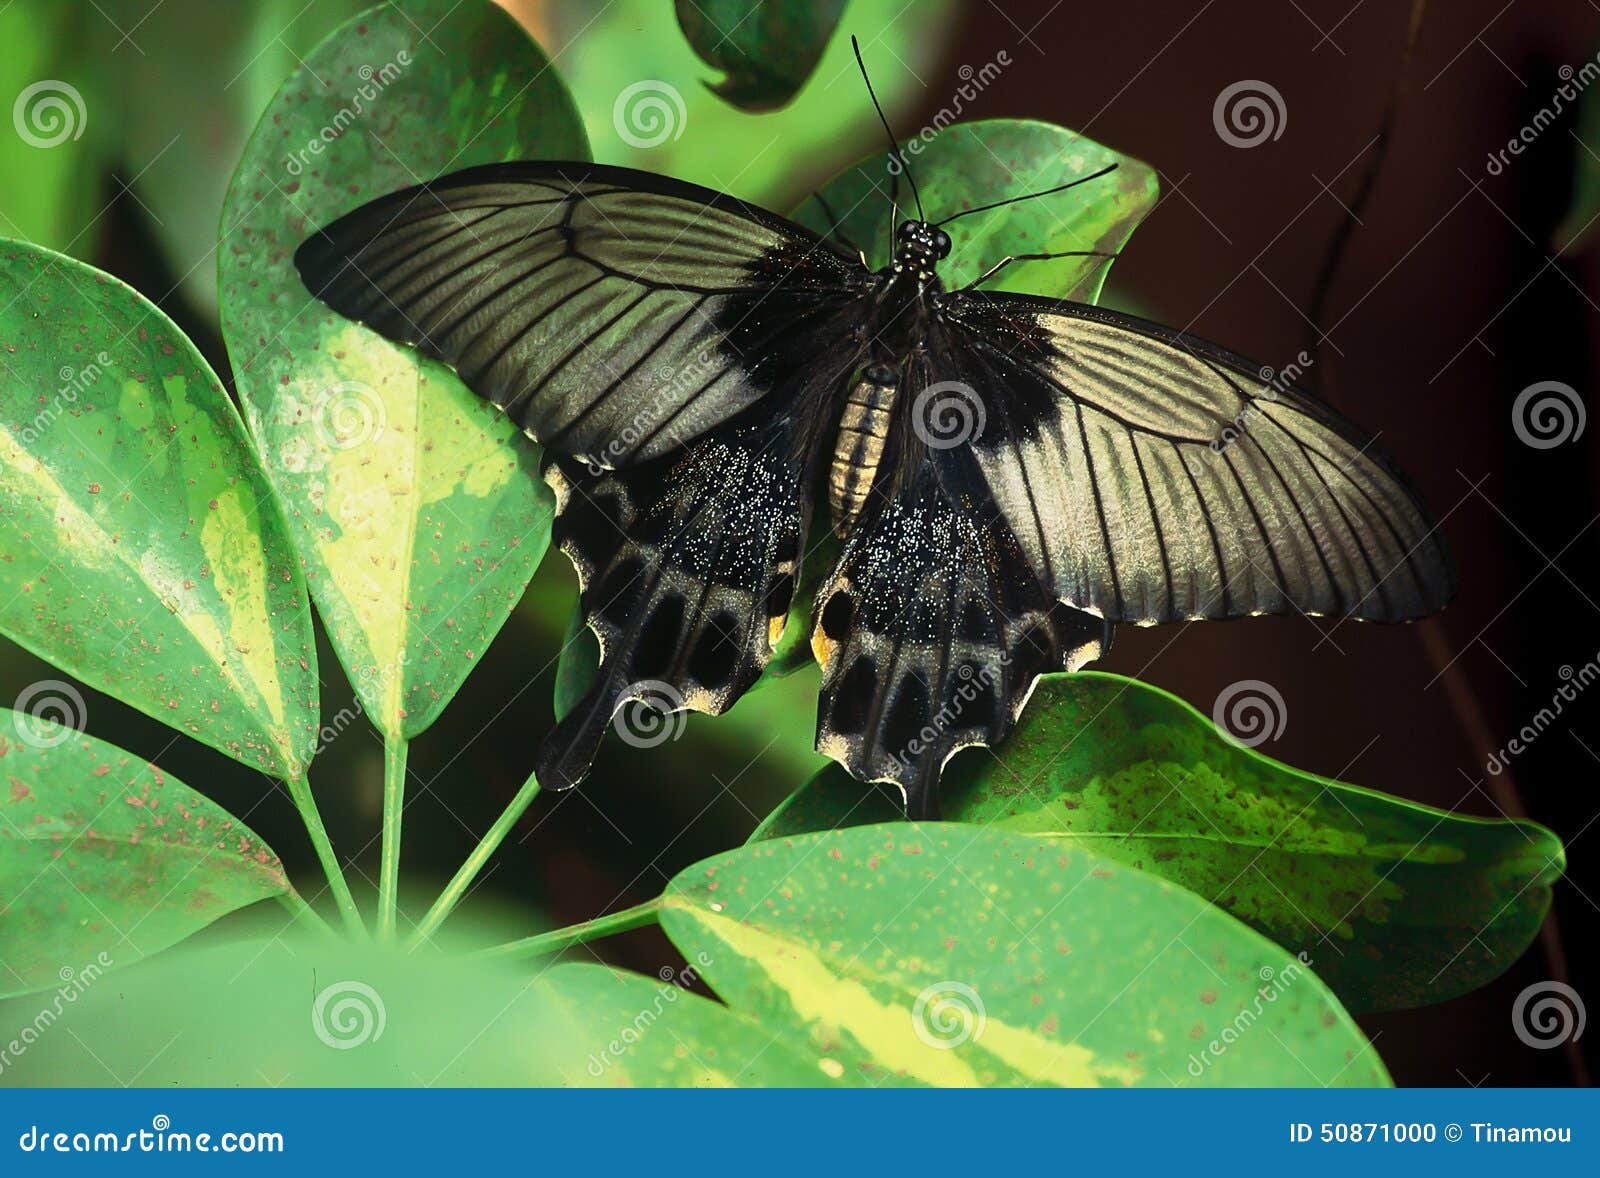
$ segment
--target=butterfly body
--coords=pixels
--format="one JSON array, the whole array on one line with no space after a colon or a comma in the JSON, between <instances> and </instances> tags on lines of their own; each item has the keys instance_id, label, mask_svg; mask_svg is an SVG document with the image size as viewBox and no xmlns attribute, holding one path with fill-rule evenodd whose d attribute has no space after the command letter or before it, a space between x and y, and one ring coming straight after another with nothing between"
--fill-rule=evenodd
<instances>
[{"instance_id":1,"label":"butterfly body","mask_svg":"<svg viewBox=\"0 0 1600 1178\"><path fill-rule=\"evenodd\" d=\"M940 283L949 236L921 218L897 227L891 264L874 273L841 244L721 193L646 173L588 163L528 162L477 167L367 204L310 237L295 256L310 289L339 312L452 364L472 390L501 407L546 450L546 478L557 494L556 539L577 570L585 619L602 649L597 680L540 746L534 766L548 788L576 785L588 771L603 734L634 700L660 711L725 712L761 674L785 629L802 575L816 578L811 647L822 669L816 746L862 779L897 786L913 817L936 816L940 772L959 749L1003 741L1041 674L1079 667L1108 650L1113 626L1295 612L1400 622L1438 609L1454 590L1455 573L1432 520L1409 484L1358 429L1302 392L1275 386L1256 365L1201 339L1098 307ZM838 536L838 556L824 569L811 548L825 530Z\"/></svg>"}]
</instances>

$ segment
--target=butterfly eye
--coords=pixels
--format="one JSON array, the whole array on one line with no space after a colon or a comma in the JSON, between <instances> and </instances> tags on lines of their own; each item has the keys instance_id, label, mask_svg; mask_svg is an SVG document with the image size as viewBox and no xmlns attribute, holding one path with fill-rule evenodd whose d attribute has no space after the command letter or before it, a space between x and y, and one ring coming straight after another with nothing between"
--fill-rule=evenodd
<instances>
[{"instance_id":1,"label":"butterfly eye","mask_svg":"<svg viewBox=\"0 0 1600 1178\"><path fill-rule=\"evenodd\" d=\"M941 259L949 256L952 246L950 236L942 230L934 229L932 243L932 249L935 257Z\"/></svg>"}]
</instances>

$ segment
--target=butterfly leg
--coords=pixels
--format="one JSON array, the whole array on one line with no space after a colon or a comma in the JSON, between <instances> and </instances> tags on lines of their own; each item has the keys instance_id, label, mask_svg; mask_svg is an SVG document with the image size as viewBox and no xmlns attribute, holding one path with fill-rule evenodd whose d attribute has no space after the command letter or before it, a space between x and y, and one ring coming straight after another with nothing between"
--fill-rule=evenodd
<instances>
[{"instance_id":1,"label":"butterfly leg","mask_svg":"<svg viewBox=\"0 0 1600 1178\"><path fill-rule=\"evenodd\" d=\"M979 286L994 277L1010 264L1021 261L1049 260L1068 257L1098 257L1108 259L1115 259L1120 255L1112 252L1094 251L1064 251L1060 252L1036 253L1017 255L1008 255L990 267L975 280L960 289L969 290Z\"/></svg>"},{"instance_id":2,"label":"butterfly leg","mask_svg":"<svg viewBox=\"0 0 1600 1178\"><path fill-rule=\"evenodd\" d=\"M840 220L820 192L814 192L811 197L820 207L829 224L829 237L860 257L863 268L870 268L865 251L848 237L842 229Z\"/></svg>"}]
</instances>

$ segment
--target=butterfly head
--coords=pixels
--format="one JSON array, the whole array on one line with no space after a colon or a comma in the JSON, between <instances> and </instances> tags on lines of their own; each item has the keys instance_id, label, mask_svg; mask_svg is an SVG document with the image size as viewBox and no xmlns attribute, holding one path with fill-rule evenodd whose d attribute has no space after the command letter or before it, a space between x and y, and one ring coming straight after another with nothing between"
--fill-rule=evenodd
<instances>
[{"instance_id":1,"label":"butterfly head","mask_svg":"<svg viewBox=\"0 0 1600 1178\"><path fill-rule=\"evenodd\" d=\"M895 240L894 257L896 269L915 269L921 278L932 278L934 264L950 255L952 243L948 234L928 222L919 220L906 220L899 225Z\"/></svg>"}]
</instances>

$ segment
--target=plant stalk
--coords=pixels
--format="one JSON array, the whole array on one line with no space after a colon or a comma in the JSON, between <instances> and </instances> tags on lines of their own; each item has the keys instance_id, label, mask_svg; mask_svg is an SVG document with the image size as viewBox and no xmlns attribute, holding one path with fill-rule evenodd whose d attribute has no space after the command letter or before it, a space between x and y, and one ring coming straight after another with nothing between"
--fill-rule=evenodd
<instances>
[{"instance_id":1,"label":"plant stalk","mask_svg":"<svg viewBox=\"0 0 1600 1178\"><path fill-rule=\"evenodd\" d=\"M457 906L488 860L539 794L540 788L535 775L530 774L524 784L447 885L422 919L407 942L407 949L412 951L424 943Z\"/></svg>"},{"instance_id":2,"label":"plant stalk","mask_svg":"<svg viewBox=\"0 0 1600 1178\"><path fill-rule=\"evenodd\" d=\"M379 939L384 941L393 940L397 921L398 882L408 743L402 736L386 736L384 748L384 777L381 854L378 893L377 931Z\"/></svg>"},{"instance_id":3,"label":"plant stalk","mask_svg":"<svg viewBox=\"0 0 1600 1178\"><path fill-rule=\"evenodd\" d=\"M610 935L657 923L663 898L659 896L641 904L591 920L482 950L469 955L477 959L519 960L551 954L576 944L581 944Z\"/></svg>"},{"instance_id":4,"label":"plant stalk","mask_svg":"<svg viewBox=\"0 0 1600 1178\"><path fill-rule=\"evenodd\" d=\"M276 898L295 918L298 923L323 935L333 937L337 935L332 928L304 899L292 886L288 891L279 894Z\"/></svg>"},{"instance_id":5,"label":"plant stalk","mask_svg":"<svg viewBox=\"0 0 1600 1178\"><path fill-rule=\"evenodd\" d=\"M348 931L361 938L365 938L366 930L319 813L308 779L302 776L287 778L287 786L309 835L328 882L329 887Z\"/></svg>"}]
</instances>

